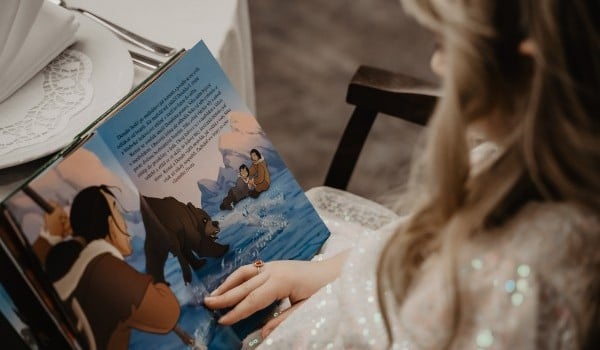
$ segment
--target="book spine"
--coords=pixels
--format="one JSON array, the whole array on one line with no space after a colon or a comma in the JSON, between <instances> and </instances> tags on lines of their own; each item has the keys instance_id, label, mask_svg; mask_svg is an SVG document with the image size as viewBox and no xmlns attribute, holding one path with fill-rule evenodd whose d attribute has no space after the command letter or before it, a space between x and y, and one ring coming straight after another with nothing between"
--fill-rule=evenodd
<instances>
[{"instance_id":1,"label":"book spine","mask_svg":"<svg viewBox=\"0 0 600 350\"><path fill-rule=\"evenodd\" d=\"M40 349L82 349L83 336L74 331L74 328L57 296L52 294L53 289L49 288L49 282L45 279L39 262L30 249L23 245L23 237L15 230L15 226L11 224L11 216L3 207L0 216L0 265L2 269L0 276L0 282L12 300L16 309L15 312L24 324L28 325L28 334L24 337L33 337L33 341Z\"/></svg>"}]
</instances>

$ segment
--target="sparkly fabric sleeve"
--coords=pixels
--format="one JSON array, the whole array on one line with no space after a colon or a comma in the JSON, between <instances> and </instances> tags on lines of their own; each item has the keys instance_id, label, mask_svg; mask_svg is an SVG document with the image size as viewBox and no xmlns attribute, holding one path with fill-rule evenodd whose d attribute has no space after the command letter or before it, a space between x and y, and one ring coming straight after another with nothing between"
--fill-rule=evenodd
<instances>
[{"instance_id":1,"label":"sparkly fabric sleeve","mask_svg":"<svg viewBox=\"0 0 600 350\"><path fill-rule=\"evenodd\" d=\"M295 311L261 343L259 349L332 349L357 348L384 349L389 348L377 297L376 284L376 275L377 259L386 241L397 226L398 222L394 222L368 234L358 241L348 257L340 278L322 288Z\"/></svg>"},{"instance_id":2,"label":"sparkly fabric sleeve","mask_svg":"<svg viewBox=\"0 0 600 350\"><path fill-rule=\"evenodd\" d=\"M476 236L461 244L457 253L457 286L448 283L448 265L441 255L434 254L424 263L409 293L397 310L388 310L391 329L394 334L394 343L389 345L377 292L376 269L381 250L402 220L376 208L373 204L325 189L309 196L332 231L339 232L343 242L352 249L339 278L316 293L294 312L261 343L253 343L263 349L389 349L400 350L448 348L465 350L516 349L548 349L557 350L578 349L582 347L582 334L589 332L592 321L587 317L589 310L597 308L598 296L590 294L590 287L597 278L600 263L600 222L596 213L587 212L569 203L533 203L520 210L518 214L503 226ZM370 228L369 223L389 221L393 224ZM453 320L457 315L459 323L453 328ZM452 296L458 297L458 304L454 304Z\"/></svg>"},{"instance_id":3,"label":"sparkly fabric sleeve","mask_svg":"<svg viewBox=\"0 0 600 350\"><path fill-rule=\"evenodd\" d=\"M460 300L460 321L452 349L582 349L583 336L590 330L590 320L586 317L587 309L595 308L590 287L598 272L596 268L600 265L600 225L597 216L578 210L575 206L566 204L535 204L527 207L510 223L502 229L508 232L498 238L497 231L465 248L466 256L459 270Z\"/></svg>"},{"instance_id":4,"label":"sparkly fabric sleeve","mask_svg":"<svg viewBox=\"0 0 600 350\"><path fill-rule=\"evenodd\" d=\"M513 261L498 259L494 253L473 259L470 264L460 269L461 279L460 283L463 287L460 294L460 320L452 349L475 349L479 350L498 349L535 349L536 331L535 327L539 304L540 283L536 275L527 264L518 264Z\"/></svg>"}]
</instances>

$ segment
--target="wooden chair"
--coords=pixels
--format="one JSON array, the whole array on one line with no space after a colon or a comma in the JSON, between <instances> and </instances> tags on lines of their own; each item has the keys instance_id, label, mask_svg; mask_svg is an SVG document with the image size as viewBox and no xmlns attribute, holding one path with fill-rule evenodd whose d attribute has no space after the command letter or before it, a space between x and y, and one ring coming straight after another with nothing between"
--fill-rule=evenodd
<instances>
[{"instance_id":1,"label":"wooden chair","mask_svg":"<svg viewBox=\"0 0 600 350\"><path fill-rule=\"evenodd\" d=\"M327 173L324 185L344 190L346 189L366 139L378 114L381 113L406 120L424 126L432 112L439 95L437 85L405 75L367 66L360 66L354 75L348 87L346 99L347 103L356 106L347 124Z\"/></svg>"}]
</instances>

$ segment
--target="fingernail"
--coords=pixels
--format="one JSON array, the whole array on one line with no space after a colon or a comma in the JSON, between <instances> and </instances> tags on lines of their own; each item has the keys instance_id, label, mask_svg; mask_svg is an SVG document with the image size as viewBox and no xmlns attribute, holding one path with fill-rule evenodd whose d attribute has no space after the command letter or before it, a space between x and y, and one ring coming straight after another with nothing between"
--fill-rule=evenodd
<instances>
[{"instance_id":1,"label":"fingernail","mask_svg":"<svg viewBox=\"0 0 600 350\"><path fill-rule=\"evenodd\" d=\"M224 324L225 318L227 317L223 316L220 318L219 318L217 322L220 324Z\"/></svg>"},{"instance_id":2,"label":"fingernail","mask_svg":"<svg viewBox=\"0 0 600 350\"><path fill-rule=\"evenodd\" d=\"M210 293L209 296L212 297L217 295L217 293L218 289L216 289Z\"/></svg>"}]
</instances>

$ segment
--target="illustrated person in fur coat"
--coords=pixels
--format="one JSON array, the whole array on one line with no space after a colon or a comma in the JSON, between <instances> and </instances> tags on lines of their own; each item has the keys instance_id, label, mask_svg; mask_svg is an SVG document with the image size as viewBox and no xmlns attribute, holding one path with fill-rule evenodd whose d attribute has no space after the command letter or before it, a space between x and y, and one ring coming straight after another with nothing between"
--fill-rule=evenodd
<instances>
[{"instance_id":1,"label":"illustrated person in fur coat","mask_svg":"<svg viewBox=\"0 0 600 350\"><path fill-rule=\"evenodd\" d=\"M254 185L254 189L250 191L249 195L254 198L258 197L260 193L264 192L269 188L271 180L266 161L265 161L260 152L256 149L252 149L250 152L252 163L251 167L249 168L249 172L250 182Z\"/></svg>"}]
</instances>

